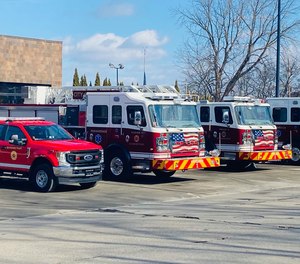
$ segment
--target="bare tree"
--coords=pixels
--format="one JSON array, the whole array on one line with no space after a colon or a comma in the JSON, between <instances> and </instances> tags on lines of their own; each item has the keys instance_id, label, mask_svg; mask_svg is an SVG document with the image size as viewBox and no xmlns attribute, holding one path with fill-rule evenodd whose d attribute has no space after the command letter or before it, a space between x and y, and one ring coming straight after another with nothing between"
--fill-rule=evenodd
<instances>
[{"instance_id":1,"label":"bare tree","mask_svg":"<svg viewBox=\"0 0 300 264\"><path fill-rule=\"evenodd\" d=\"M255 70L258 65L269 56L268 50L272 48L276 42L277 32L277 1L271 0L192 0L190 9L176 9L179 20L188 30L189 36L180 53L180 60L185 66L185 73L190 83L197 87L201 87L202 92L208 93L213 100L220 101L227 95L234 91L235 87L239 80ZM299 25L298 21L287 19L287 16L292 9L293 0L286 0L286 2L282 7L281 13L282 21L281 34L282 38L289 36L294 28Z\"/></svg>"},{"instance_id":2,"label":"bare tree","mask_svg":"<svg viewBox=\"0 0 300 264\"><path fill-rule=\"evenodd\" d=\"M296 55L291 52L287 49L283 52L281 69L282 71L280 81L282 85L283 89L280 94L280 96L291 96L291 95L296 89L299 84L298 75L299 77L300 71L300 65L299 60L296 56Z\"/></svg>"},{"instance_id":3,"label":"bare tree","mask_svg":"<svg viewBox=\"0 0 300 264\"><path fill-rule=\"evenodd\" d=\"M233 88L233 93L239 95L246 96L250 95L256 98L261 98L272 97L275 93L274 86L275 88L275 77L276 67L274 61L270 60L264 59L248 74L240 78L237 83L234 89Z\"/></svg>"}]
</instances>

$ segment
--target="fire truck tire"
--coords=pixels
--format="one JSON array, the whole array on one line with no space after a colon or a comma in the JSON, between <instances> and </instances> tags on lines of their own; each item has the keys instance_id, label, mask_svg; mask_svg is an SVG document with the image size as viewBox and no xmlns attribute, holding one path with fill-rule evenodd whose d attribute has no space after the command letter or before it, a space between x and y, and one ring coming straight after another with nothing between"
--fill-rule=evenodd
<instances>
[{"instance_id":1,"label":"fire truck tire","mask_svg":"<svg viewBox=\"0 0 300 264\"><path fill-rule=\"evenodd\" d=\"M159 170L153 170L153 172L157 177L162 178L168 178L172 176L176 171Z\"/></svg>"},{"instance_id":2,"label":"fire truck tire","mask_svg":"<svg viewBox=\"0 0 300 264\"><path fill-rule=\"evenodd\" d=\"M291 163L300 164L300 149L297 147L293 147L292 150L292 154Z\"/></svg>"},{"instance_id":3,"label":"fire truck tire","mask_svg":"<svg viewBox=\"0 0 300 264\"><path fill-rule=\"evenodd\" d=\"M39 192L49 192L54 190L56 186L56 180L51 165L46 163L42 163L35 166L32 171L30 177L30 181L32 184L35 190Z\"/></svg>"},{"instance_id":4,"label":"fire truck tire","mask_svg":"<svg viewBox=\"0 0 300 264\"><path fill-rule=\"evenodd\" d=\"M80 186L84 189L88 189L93 187L96 186L97 182L91 182L87 183L80 183Z\"/></svg>"},{"instance_id":5,"label":"fire truck tire","mask_svg":"<svg viewBox=\"0 0 300 264\"><path fill-rule=\"evenodd\" d=\"M119 179L129 177L133 174L132 173L131 166L129 161L121 150L116 150L110 154L106 160L105 168L105 172L104 174L110 179Z\"/></svg>"}]
</instances>

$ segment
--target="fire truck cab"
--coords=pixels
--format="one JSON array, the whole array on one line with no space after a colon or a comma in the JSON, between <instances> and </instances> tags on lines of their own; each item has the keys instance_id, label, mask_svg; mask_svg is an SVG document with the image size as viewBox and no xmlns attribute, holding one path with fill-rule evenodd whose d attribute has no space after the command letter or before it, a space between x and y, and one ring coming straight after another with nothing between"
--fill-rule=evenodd
<instances>
[{"instance_id":1,"label":"fire truck cab","mask_svg":"<svg viewBox=\"0 0 300 264\"><path fill-rule=\"evenodd\" d=\"M278 150L278 140L276 131L276 127L271 117L269 104L260 102L249 97L228 96L224 98L224 102L215 102L201 101L198 105L198 109L201 122L205 131L206 142L209 149L217 147L221 153L221 162L236 169L243 169L251 165L256 162L280 160L291 158L291 153L290 146L281 146L286 149Z\"/></svg>"},{"instance_id":2,"label":"fire truck cab","mask_svg":"<svg viewBox=\"0 0 300 264\"><path fill-rule=\"evenodd\" d=\"M195 103L177 93L173 86L123 86L119 87L106 87L88 88L84 90L74 90L74 98L80 106L85 105L87 109L81 108L80 117L86 115L85 134L87 140L103 145L105 158L105 175L111 178L122 177L130 175L134 172L149 172L153 171L156 176L163 177L169 177L179 170L197 169L209 167L216 167L220 165L219 159L212 150L209 156L205 149L204 131L200 124Z\"/></svg>"},{"instance_id":3,"label":"fire truck cab","mask_svg":"<svg viewBox=\"0 0 300 264\"><path fill-rule=\"evenodd\" d=\"M275 98L267 98L266 102L270 104L272 114L274 122L277 126L278 144L280 146L287 144L292 145L292 157L291 162L295 163L300 164L300 98L296 97L282 98L277 97Z\"/></svg>"}]
</instances>

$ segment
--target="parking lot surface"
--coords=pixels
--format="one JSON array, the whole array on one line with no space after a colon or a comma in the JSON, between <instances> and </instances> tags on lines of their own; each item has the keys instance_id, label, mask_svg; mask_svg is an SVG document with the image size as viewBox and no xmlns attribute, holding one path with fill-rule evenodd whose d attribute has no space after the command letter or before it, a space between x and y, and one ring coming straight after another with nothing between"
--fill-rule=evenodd
<instances>
[{"instance_id":1,"label":"parking lot surface","mask_svg":"<svg viewBox=\"0 0 300 264\"><path fill-rule=\"evenodd\" d=\"M95 188L83 190L78 186L62 186L54 193L37 193L32 191L27 181L5 178L0 178L0 222L0 263L273 263L300 263L300 167L275 164L258 164L256 169L243 172L232 172L223 168L219 170L203 170L180 172L168 179L161 180L150 174L139 174L132 178L119 181L101 181Z\"/></svg>"}]
</instances>

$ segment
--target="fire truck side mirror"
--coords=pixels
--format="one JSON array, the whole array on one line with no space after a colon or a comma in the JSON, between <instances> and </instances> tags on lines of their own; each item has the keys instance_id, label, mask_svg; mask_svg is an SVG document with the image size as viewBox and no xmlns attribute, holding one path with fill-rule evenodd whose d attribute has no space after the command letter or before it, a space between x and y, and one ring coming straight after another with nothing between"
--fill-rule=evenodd
<instances>
[{"instance_id":1,"label":"fire truck side mirror","mask_svg":"<svg viewBox=\"0 0 300 264\"><path fill-rule=\"evenodd\" d=\"M142 122L142 116L140 111L135 111L134 114L134 124L138 126L140 126Z\"/></svg>"},{"instance_id":2,"label":"fire truck side mirror","mask_svg":"<svg viewBox=\"0 0 300 264\"><path fill-rule=\"evenodd\" d=\"M228 111L224 111L223 114L222 121L223 123L228 125L229 121L229 112Z\"/></svg>"}]
</instances>

